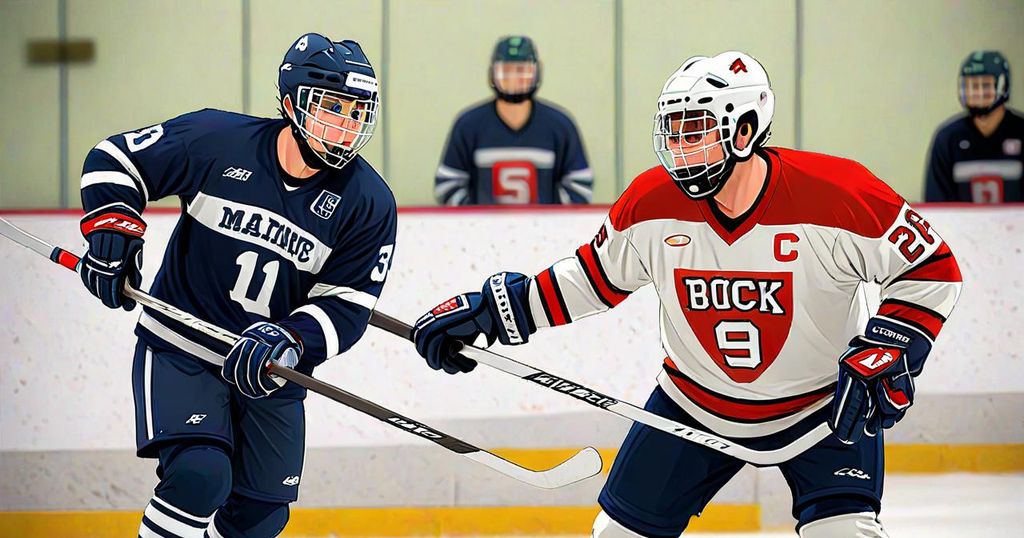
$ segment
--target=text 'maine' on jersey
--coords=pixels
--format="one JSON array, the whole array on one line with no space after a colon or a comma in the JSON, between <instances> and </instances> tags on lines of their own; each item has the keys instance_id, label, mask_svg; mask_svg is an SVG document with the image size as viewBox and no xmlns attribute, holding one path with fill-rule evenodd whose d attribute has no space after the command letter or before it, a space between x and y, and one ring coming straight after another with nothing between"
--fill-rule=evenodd
<instances>
[{"instance_id":1,"label":"text 'maine' on jersey","mask_svg":"<svg viewBox=\"0 0 1024 538\"><path fill-rule=\"evenodd\" d=\"M162 265L149 292L154 296L237 334L258 320L272 320L293 329L303 339L305 351L298 369L307 373L324 360L345 351L360 338L385 281L395 249L396 211L393 195L381 176L359 155L340 170L326 169L303 181L290 181L277 160L276 136L288 126L286 120L257 118L210 109L190 113L148 128L109 137L90 151L84 165L81 187L83 206L87 212L112 203L125 203L141 214L148 202L173 195L180 198L183 211L167 247ZM154 348L171 346L214 363L227 352L226 346L146 308L136 332Z\"/></svg>"}]
</instances>

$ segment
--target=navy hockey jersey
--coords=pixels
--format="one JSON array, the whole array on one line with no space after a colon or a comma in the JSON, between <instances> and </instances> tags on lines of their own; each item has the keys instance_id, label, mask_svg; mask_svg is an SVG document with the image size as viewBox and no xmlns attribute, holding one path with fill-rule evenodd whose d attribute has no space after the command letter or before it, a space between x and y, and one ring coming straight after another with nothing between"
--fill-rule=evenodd
<instances>
[{"instance_id":1,"label":"navy hockey jersey","mask_svg":"<svg viewBox=\"0 0 1024 538\"><path fill-rule=\"evenodd\" d=\"M396 229L396 208L392 193L378 173L359 156L340 170L328 168L305 180L290 180L277 161L276 139L287 120L257 118L210 109L190 113L151 127L107 138L89 152L84 165L81 187L83 206L87 212L115 202L126 203L141 214L149 201L174 195L180 198L183 209L150 292L154 296L237 334L256 321L271 320L293 329L304 342L304 352L296 369L308 373L321 362L348 349L361 337L383 286L393 257ZM229 347L146 308L135 332L153 348L172 346L197 358L219 362Z\"/></svg>"},{"instance_id":2,"label":"navy hockey jersey","mask_svg":"<svg viewBox=\"0 0 1024 538\"><path fill-rule=\"evenodd\" d=\"M495 100L489 101L461 113L453 125L435 180L435 198L443 205L504 204L568 204L589 203L592 198L593 176L586 159L582 143L573 121L563 112L535 98L529 119L521 129L514 131L501 120L497 113Z\"/></svg>"},{"instance_id":3,"label":"navy hockey jersey","mask_svg":"<svg viewBox=\"0 0 1024 538\"><path fill-rule=\"evenodd\" d=\"M938 130L933 141L927 168L925 200L929 202L954 202L995 203L1024 201L1021 185L1024 157L1022 153L1022 141L1024 137L1024 118L1007 108L1003 120L991 136L985 137L979 132L968 115L962 114L949 121Z\"/></svg>"}]
</instances>

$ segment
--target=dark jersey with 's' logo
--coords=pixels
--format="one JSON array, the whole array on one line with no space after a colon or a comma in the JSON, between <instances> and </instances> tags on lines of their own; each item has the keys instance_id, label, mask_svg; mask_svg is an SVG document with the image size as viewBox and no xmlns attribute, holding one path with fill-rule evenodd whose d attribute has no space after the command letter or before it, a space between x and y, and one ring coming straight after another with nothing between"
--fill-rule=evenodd
<instances>
[{"instance_id":1,"label":"dark jersey with 's' logo","mask_svg":"<svg viewBox=\"0 0 1024 538\"><path fill-rule=\"evenodd\" d=\"M925 200L931 202L954 202L995 203L1024 201L1021 185L1024 156L1021 145L1024 138L1024 118L1007 108L1004 118L994 133L988 137L984 137L966 114L953 118L937 131L932 146L927 169Z\"/></svg>"},{"instance_id":2,"label":"dark jersey with 's' logo","mask_svg":"<svg viewBox=\"0 0 1024 538\"><path fill-rule=\"evenodd\" d=\"M568 204L589 203L592 198L593 176L586 159L580 137L572 121L565 113L539 100L534 100L530 116L525 125L517 131L513 131L498 116L494 100L464 111L454 122L435 180L435 198L443 205L504 204Z\"/></svg>"},{"instance_id":3,"label":"dark jersey with 's' logo","mask_svg":"<svg viewBox=\"0 0 1024 538\"><path fill-rule=\"evenodd\" d=\"M276 140L286 120L257 118L210 109L191 113L139 131L109 137L89 152L83 170L81 195L86 212L114 203L126 203L141 214L149 201L178 195L183 209L150 292L154 296L237 334L256 321L269 320L291 327L303 338L305 351L297 369L308 372L318 363L351 347L361 336L384 283L392 258L396 232L396 212L393 194L378 173L359 156L340 170L326 168L308 180L290 182L277 161ZM218 362L228 347L146 308L136 332L149 346L160 348L173 347L200 359Z\"/></svg>"}]
</instances>

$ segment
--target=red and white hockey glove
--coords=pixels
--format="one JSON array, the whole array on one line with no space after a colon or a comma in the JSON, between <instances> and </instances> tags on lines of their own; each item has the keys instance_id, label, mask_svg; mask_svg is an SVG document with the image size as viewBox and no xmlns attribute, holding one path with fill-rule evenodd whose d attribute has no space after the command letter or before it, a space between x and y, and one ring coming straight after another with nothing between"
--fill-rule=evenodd
<instances>
[{"instance_id":1,"label":"red and white hockey glove","mask_svg":"<svg viewBox=\"0 0 1024 538\"><path fill-rule=\"evenodd\" d=\"M838 380L830 426L837 438L847 444L855 444L863 435L874 436L882 428L889 428L902 419L914 398L914 376L918 375L931 348L931 340L911 328L872 317L865 333L871 337L857 336L851 340L849 349L840 357Z\"/></svg>"},{"instance_id":2,"label":"red and white hockey glove","mask_svg":"<svg viewBox=\"0 0 1024 538\"><path fill-rule=\"evenodd\" d=\"M81 232L89 244L87 254L82 257L78 270L82 280L89 292L98 297L107 308L131 310L136 306L136 302L124 296L123 287L126 281L136 289L141 283L142 250L144 242L142 237L147 226L139 214L126 205L116 204L86 214L81 221Z\"/></svg>"}]
</instances>

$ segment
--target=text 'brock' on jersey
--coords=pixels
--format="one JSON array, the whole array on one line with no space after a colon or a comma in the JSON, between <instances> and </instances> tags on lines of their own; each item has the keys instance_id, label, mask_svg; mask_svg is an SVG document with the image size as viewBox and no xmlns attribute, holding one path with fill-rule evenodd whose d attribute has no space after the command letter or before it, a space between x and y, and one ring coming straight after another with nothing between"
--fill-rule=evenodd
<instances>
[{"instance_id":1,"label":"text 'brock' on jersey","mask_svg":"<svg viewBox=\"0 0 1024 538\"><path fill-rule=\"evenodd\" d=\"M738 382L750 382L774 361L788 337L792 322L793 290L792 272L705 271L675 268L676 289L684 315L693 331L708 354L729 377Z\"/></svg>"}]
</instances>

